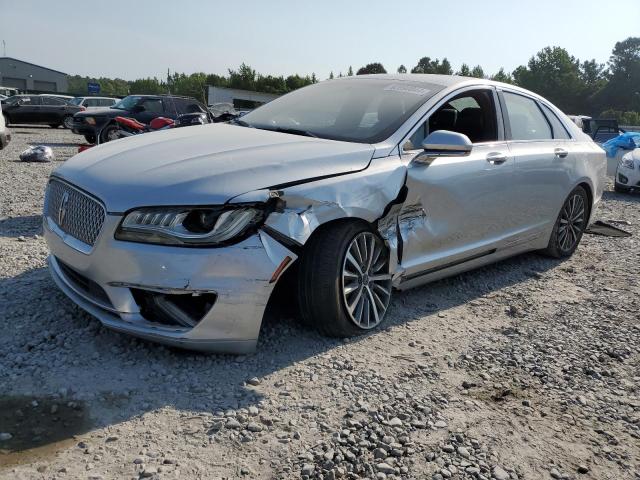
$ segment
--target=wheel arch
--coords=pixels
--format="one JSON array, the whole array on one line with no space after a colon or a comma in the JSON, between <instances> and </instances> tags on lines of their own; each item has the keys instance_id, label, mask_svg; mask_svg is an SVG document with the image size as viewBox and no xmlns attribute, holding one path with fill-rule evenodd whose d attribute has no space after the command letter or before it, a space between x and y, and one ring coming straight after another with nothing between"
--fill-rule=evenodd
<instances>
[{"instance_id":1,"label":"wheel arch","mask_svg":"<svg viewBox=\"0 0 640 480\"><path fill-rule=\"evenodd\" d=\"M576 185L576 187L582 187L585 191L587 195L588 199L588 214L587 218L588 218L590 222L592 210L593 212L594 193L592 185L585 179Z\"/></svg>"}]
</instances>

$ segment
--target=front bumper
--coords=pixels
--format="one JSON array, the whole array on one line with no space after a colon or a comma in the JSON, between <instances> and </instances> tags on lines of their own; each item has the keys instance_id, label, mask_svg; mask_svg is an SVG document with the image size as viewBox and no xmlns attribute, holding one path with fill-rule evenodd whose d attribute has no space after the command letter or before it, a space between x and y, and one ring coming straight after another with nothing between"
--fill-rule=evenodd
<instances>
[{"instance_id":1,"label":"front bumper","mask_svg":"<svg viewBox=\"0 0 640 480\"><path fill-rule=\"evenodd\" d=\"M76 134L85 135L96 135L101 128L101 126L93 125L88 124L83 121L81 122L74 118L74 121L72 125L71 131Z\"/></svg>"},{"instance_id":2,"label":"front bumper","mask_svg":"<svg viewBox=\"0 0 640 480\"><path fill-rule=\"evenodd\" d=\"M182 348L225 353L247 353L255 350L265 308L275 285L271 278L287 256L294 262L297 256L262 230L256 234L235 245L219 248L183 248L118 241L114 239L114 233L122 217L117 215L107 215L102 231L93 248L87 254L78 250L49 228L47 218L44 222L44 234L50 250L49 264L52 277L64 293L79 306L102 322L106 327L142 338ZM160 323L145 317L133 294L137 289L152 294L166 292L186 294L215 293L216 301L201 320L193 327ZM71 269L94 286L89 288L68 273ZM99 295L92 294L96 291L101 291Z\"/></svg>"},{"instance_id":3,"label":"front bumper","mask_svg":"<svg viewBox=\"0 0 640 480\"><path fill-rule=\"evenodd\" d=\"M621 187L630 188L640 189L640 163L634 162L636 168L632 169L625 167L620 164L618 166L615 177L615 183Z\"/></svg>"}]
</instances>

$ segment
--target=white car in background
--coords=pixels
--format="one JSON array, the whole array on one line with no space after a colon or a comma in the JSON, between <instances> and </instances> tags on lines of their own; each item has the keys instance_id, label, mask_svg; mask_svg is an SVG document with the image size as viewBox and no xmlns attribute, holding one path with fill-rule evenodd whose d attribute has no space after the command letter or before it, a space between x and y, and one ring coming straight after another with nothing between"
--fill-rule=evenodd
<instances>
[{"instance_id":1,"label":"white car in background","mask_svg":"<svg viewBox=\"0 0 640 480\"><path fill-rule=\"evenodd\" d=\"M0 103L0 150L6 147L11 138L10 133L5 124L4 117L1 113L2 109L2 105Z\"/></svg>"},{"instance_id":2,"label":"white car in background","mask_svg":"<svg viewBox=\"0 0 640 480\"><path fill-rule=\"evenodd\" d=\"M636 148L635 150L630 151L623 156L618 165L615 177L615 181L614 188L616 192L622 193L626 193L633 189L640 191L640 148Z\"/></svg>"},{"instance_id":3,"label":"white car in background","mask_svg":"<svg viewBox=\"0 0 640 480\"><path fill-rule=\"evenodd\" d=\"M70 103L77 106L82 106L89 110L93 110L101 108L107 108L113 106L120 100L116 98L106 97L98 97L92 96L90 97L77 97L70 100Z\"/></svg>"}]
</instances>

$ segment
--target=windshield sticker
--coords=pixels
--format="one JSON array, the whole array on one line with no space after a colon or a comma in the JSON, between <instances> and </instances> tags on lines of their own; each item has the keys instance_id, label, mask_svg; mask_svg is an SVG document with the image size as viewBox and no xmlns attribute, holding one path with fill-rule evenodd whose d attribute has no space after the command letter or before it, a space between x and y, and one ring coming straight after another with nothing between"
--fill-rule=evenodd
<instances>
[{"instance_id":1,"label":"windshield sticker","mask_svg":"<svg viewBox=\"0 0 640 480\"><path fill-rule=\"evenodd\" d=\"M403 93L407 93L416 95L423 96L431 90L424 88L407 85L399 84L390 84L383 89L389 91L394 91Z\"/></svg>"}]
</instances>

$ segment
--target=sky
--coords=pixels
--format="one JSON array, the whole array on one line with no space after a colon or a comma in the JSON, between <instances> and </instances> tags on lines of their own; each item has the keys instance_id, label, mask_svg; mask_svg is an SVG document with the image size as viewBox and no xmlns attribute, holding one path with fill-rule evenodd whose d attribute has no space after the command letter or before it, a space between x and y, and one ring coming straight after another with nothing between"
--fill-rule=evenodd
<instances>
[{"instance_id":1,"label":"sky","mask_svg":"<svg viewBox=\"0 0 640 480\"><path fill-rule=\"evenodd\" d=\"M631 36L640 36L640 0L527 0L523 1L427 0L382 1L378 0L269 0L211 1L203 0L110 0L106 2L94 0L0 0L0 39L6 42L6 55L71 74L117 77L129 80L150 76L165 77L167 70L189 73L200 71L222 74L244 62L261 73L279 75L315 73L319 79L327 78L330 72L346 74L350 65L356 70L367 63L380 62L392 73L403 63L409 70L423 56L438 58L447 57L456 70L463 63L482 66L486 74L495 73L501 66L510 72L545 46L562 46L581 61L594 58L603 63L607 61L616 42Z\"/></svg>"}]
</instances>

